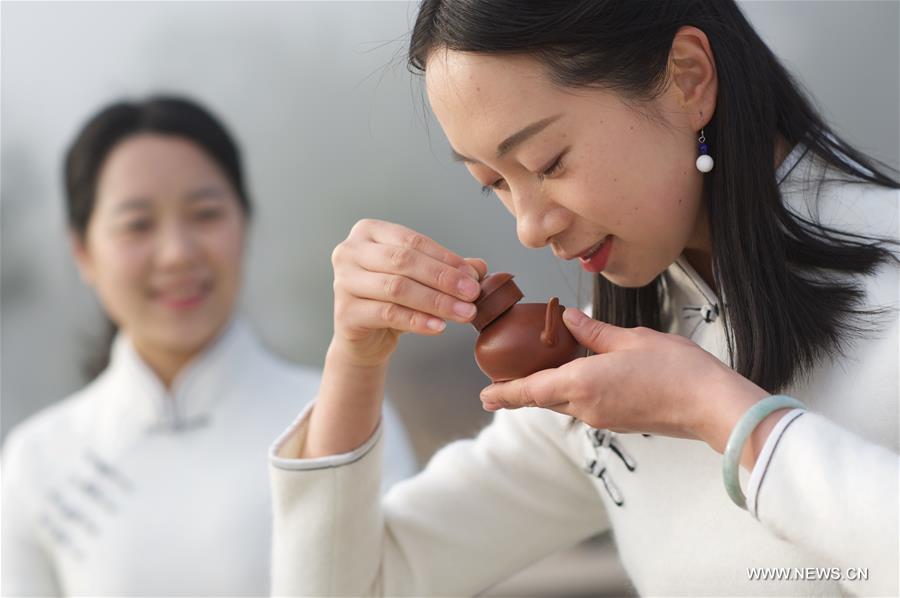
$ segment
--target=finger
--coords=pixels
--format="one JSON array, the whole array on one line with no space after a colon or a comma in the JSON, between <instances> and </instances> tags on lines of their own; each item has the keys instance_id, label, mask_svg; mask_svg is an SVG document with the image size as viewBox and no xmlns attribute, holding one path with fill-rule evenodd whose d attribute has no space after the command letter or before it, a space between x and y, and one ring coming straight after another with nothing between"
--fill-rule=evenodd
<instances>
[{"instance_id":1,"label":"finger","mask_svg":"<svg viewBox=\"0 0 900 598\"><path fill-rule=\"evenodd\" d=\"M393 303L443 320L450 319L463 323L471 321L477 312L473 303L458 300L457 298L424 285L410 278L395 274L375 273L364 270L357 270L352 277L343 277L336 282L346 292L353 296L386 303ZM463 277L474 284L473 280Z\"/></svg>"},{"instance_id":2,"label":"finger","mask_svg":"<svg viewBox=\"0 0 900 598\"><path fill-rule=\"evenodd\" d=\"M594 320L586 315L579 309L570 307L566 309L563 315L563 319L567 327L579 343L583 346L598 354L610 352L623 347L624 343L628 340L629 330L599 321Z\"/></svg>"},{"instance_id":3,"label":"finger","mask_svg":"<svg viewBox=\"0 0 900 598\"><path fill-rule=\"evenodd\" d=\"M407 248L394 245L370 244L356 252L356 259L359 266L373 273L387 273L406 277L426 286L461 300L470 302L475 300L480 292L480 286L475 280L460 269L449 265L426 254Z\"/></svg>"},{"instance_id":4,"label":"finger","mask_svg":"<svg viewBox=\"0 0 900 598\"><path fill-rule=\"evenodd\" d=\"M466 263L464 259L454 252L446 248L427 236L402 225L384 221L361 221L369 224L362 228L368 239L378 243L406 248L425 254L437 260L456 268L464 267Z\"/></svg>"},{"instance_id":5,"label":"finger","mask_svg":"<svg viewBox=\"0 0 900 598\"><path fill-rule=\"evenodd\" d=\"M569 403L568 390L571 384L569 371L566 367L543 370L524 378L507 382L495 383L481 391L481 398L483 402L496 404L506 409L512 409L522 407L540 407L545 408L563 405Z\"/></svg>"},{"instance_id":6,"label":"finger","mask_svg":"<svg viewBox=\"0 0 900 598\"><path fill-rule=\"evenodd\" d=\"M476 279L480 281L482 279L487 275L488 270L488 266L485 260L478 258L464 258L468 265L472 267L475 271Z\"/></svg>"},{"instance_id":7,"label":"finger","mask_svg":"<svg viewBox=\"0 0 900 598\"><path fill-rule=\"evenodd\" d=\"M374 330L389 328L400 331L433 336L441 333L446 328L446 323L439 318L397 304L365 299L356 299L341 315L342 320L347 327Z\"/></svg>"}]
</instances>

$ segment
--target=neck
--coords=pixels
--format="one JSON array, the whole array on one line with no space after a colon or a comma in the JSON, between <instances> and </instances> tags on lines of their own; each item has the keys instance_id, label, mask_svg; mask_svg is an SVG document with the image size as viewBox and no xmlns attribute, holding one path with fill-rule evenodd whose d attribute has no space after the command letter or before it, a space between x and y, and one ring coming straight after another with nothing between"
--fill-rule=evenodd
<instances>
[{"instance_id":1,"label":"neck","mask_svg":"<svg viewBox=\"0 0 900 598\"><path fill-rule=\"evenodd\" d=\"M171 390L175 379L180 372L200 351L181 351L148 346L133 339L135 350L141 358L159 379L167 390Z\"/></svg>"},{"instance_id":2,"label":"neck","mask_svg":"<svg viewBox=\"0 0 900 598\"><path fill-rule=\"evenodd\" d=\"M704 194L698 214L698 218L691 240L682 252L685 258L712 290L718 294L718 289L715 283L712 260L712 247L707 208L708 197ZM792 148L784 138L777 136L774 153L775 157L775 168L777 169L790 152Z\"/></svg>"}]
</instances>

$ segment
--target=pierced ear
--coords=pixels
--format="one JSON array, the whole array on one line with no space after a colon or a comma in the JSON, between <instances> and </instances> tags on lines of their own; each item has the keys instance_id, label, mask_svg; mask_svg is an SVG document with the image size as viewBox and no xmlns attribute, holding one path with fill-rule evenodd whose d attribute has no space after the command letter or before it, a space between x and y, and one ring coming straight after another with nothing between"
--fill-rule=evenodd
<instances>
[{"instance_id":1,"label":"pierced ear","mask_svg":"<svg viewBox=\"0 0 900 598\"><path fill-rule=\"evenodd\" d=\"M675 35L670 53L670 76L680 97L680 104L691 117L692 128L698 131L709 123L715 109L717 90L717 78L714 58L705 33L694 27L682 27Z\"/></svg>"},{"instance_id":2,"label":"pierced ear","mask_svg":"<svg viewBox=\"0 0 900 598\"><path fill-rule=\"evenodd\" d=\"M89 252L84 238L77 232L69 230L69 239L70 249L72 254L81 279L87 286L94 286L94 273L92 257Z\"/></svg>"}]
</instances>

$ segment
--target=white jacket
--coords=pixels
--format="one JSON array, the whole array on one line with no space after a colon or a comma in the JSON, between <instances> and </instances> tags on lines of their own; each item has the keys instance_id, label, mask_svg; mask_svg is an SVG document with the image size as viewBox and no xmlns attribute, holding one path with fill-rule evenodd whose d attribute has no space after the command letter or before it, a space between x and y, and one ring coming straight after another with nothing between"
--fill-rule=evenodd
<instances>
[{"instance_id":1,"label":"white jacket","mask_svg":"<svg viewBox=\"0 0 900 598\"><path fill-rule=\"evenodd\" d=\"M267 481L267 451L272 439L318 389L320 372L287 363L266 350L245 321L235 320L205 352L180 372L169 394L122 334L115 341L110 366L88 387L25 421L11 432L3 449L2 512L2 590L4 596L84 595L89 596L263 596L269 593L271 505ZM411 475L416 465L400 423L389 413L387 482Z\"/></svg>"},{"instance_id":2,"label":"white jacket","mask_svg":"<svg viewBox=\"0 0 900 598\"><path fill-rule=\"evenodd\" d=\"M333 596L390 595L474 595L549 553L611 528L624 565L637 590L644 595L833 595L843 593L898 595L898 317L898 267L891 265L864 279L867 305L892 307L877 333L853 342L845 358L818 366L808 380L786 390L809 406L809 412L790 412L771 435L750 477L744 476L751 512L736 508L722 487L722 457L701 441L595 431L551 411L534 409L501 412L476 439L454 442L437 453L423 473L394 487L381 501L378 493L383 449L379 433L352 453L310 460L281 458L277 450L293 435L305 435L308 408L273 446L271 474L275 501L273 587L277 595ZM725 342L716 296L683 258L664 274L670 297L663 313L668 331L687 336L725 362ZM897 239L899 192L866 185L842 183L824 187L818 205L821 222L844 229ZM811 210L816 190L804 183L815 167L798 146L778 169L782 192L793 210ZM751 580L753 567L782 567L789 580ZM849 580L866 574L868 581Z\"/></svg>"}]
</instances>

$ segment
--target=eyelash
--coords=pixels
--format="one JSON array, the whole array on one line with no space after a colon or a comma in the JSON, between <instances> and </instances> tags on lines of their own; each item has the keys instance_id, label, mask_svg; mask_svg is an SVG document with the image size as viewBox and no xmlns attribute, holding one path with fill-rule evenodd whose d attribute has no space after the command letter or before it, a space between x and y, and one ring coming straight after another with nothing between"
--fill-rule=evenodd
<instances>
[{"instance_id":1,"label":"eyelash","mask_svg":"<svg viewBox=\"0 0 900 598\"><path fill-rule=\"evenodd\" d=\"M152 226L152 222L148 219L142 219L129 222L125 225L126 232L133 234L138 234L149 231Z\"/></svg>"},{"instance_id":2,"label":"eyelash","mask_svg":"<svg viewBox=\"0 0 900 598\"><path fill-rule=\"evenodd\" d=\"M153 225L152 219L138 219L125 223L125 230L130 234L140 234L149 231ZM191 217L200 222L208 222L217 220L225 214L221 209L215 208L209 208L196 211Z\"/></svg>"},{"instance_id":3,"label":"eyelash","mask_svg":"<svg viewBox=\"0 0 900 598\"><path fill-rule=\"evenodd\" d=\"M558 173L561 168L562 160L564 154L560 154L550 165L538 174L539 181L543 181L548 176L552 177L553 175ZM499 189L499 185L503 183L503 179L498 179L498 180L488 185L482 186L481 191L483 195L489 195L493 192Z\"/></svg>"},{"instance_id":4,"label":"eyelash","mask_svg":"<svg viewBox=\"0 0 900 598\"><path fill-rule=\"evenodd\" d=\"M562 153L556 160L546 168L538 175L540 180L543 181L545 177L552 176L558 173L561 167L563 155Z\"/></svg>"},{"instance_id":5,"label":"eyelash","mask_svg":"<svg viewBox=\"0 0 900 598\"><path fill-rule=\"evenodd\" d=\"M195 213L195 218L205 221L218 219L223 213L222 209L215 208L210 209L200 210Z\"/></svg>"}]
</instances>

